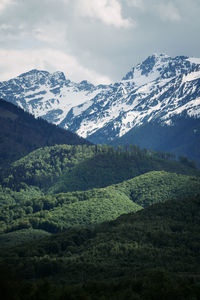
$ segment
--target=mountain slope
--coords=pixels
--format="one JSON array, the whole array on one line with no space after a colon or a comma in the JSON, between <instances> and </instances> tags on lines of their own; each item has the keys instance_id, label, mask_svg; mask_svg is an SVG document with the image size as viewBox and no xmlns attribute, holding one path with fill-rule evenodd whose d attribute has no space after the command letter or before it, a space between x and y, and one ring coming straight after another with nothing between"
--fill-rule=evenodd
<instances>
[{"instance_id":1,"label":"mountain slope","mask_svg":"<svg viewBox=\"0 0 200 300\"><path fill-rule=\"evenodd\" d=\"M143 208L142 207L133 202L130 198L123 193L120 193L111 188L106 188L102 189L97 189L81 192L66 193L36 197L25 200L23 196L22 192L15 192L3 189L0 196L8 199L1 207L2 212L0 215L1 232L12 232L24 229L41 229L51 233L61 232L70 228L75 227L89 226L106 221L113 220L124 213L135 212ZM194 185L195 189L198 188L198 181ZM11 204L12 206L12 212L8 209ZM8 195L9 191L12 196Z\"/></svg>"},{"instance_id":2,"label":"mountain slope","mask_svg":"<svg viewBox=\"0 0 200 300\"><path fill-rule=\"evenodd\" d=\"M0 214L1 226L1 231L14 231L25 228L42 229L52 233L62 231L75 226L86 226L115 219L119 216L125 213L134 212L159 202L164 202L168 200L175 200L181 198L184 194L184 197L195 195L200 192L200 178L193 176L179 175L175 173L171 173L162 171L149 172L118 184L109 186L103 188L84 191L54 194L55 195L39 195L38 191L28 189L27 191L21 190L18 193L9 189L2 189L0 193L1 203L1 209L2 213Z\"/></svg>"},{"instance_id":3,"label":"mountain slope","mask_svg":"<svg viewBox=\"0 0 200 300\"><path fill-rule=\"evenodd\" d=\"M2 273L6 280L2 278L4 290L8 293L9 287L14 294L23 296L8 299L28 299L34 295L37 299L39 294L42 299L57 299L61 298L88 299L133 299L180 299L195 300L199 299L199 278L200 270L199 265L200 213L200 196L182 199L155 205L134 214L123 215L115 221L102 224L92 229L73 229L41 240L37 242L28 243L21 246L1 251ZM65 282L65 286L60 286L61 282ZM45 278L45 282L39 280Z\"/></svg>"},{"instance_id":4,"label":"mountain slope","mask_svg":"<svg viewBox=\"0 0 200 300\"><path fill-rule=\"evenodd\" d=\"M83 136L87 136L94 142L100 139L104 142L110 142L122 136L131 130L144 124L156 121L162 125L166 124L169 126L173 124L174 117L180 116L183 112L190 117L199 117L200 99L200 60L196 63L185 57L180 57L172 58L165 55L153 55L135 68L124 77L123 80L111 86L112 91L107 93L105 97L102 94L101 99L98 103L94 101L94 105L89 108L84 114L84 118L77 132Z\"/></svg>"},{"instance_id":5,"label":"mountain slope","mask_svg":"<svg viewBox=\"0 0 200 300\"><path fill-rule=\"evenodd\" d=\"M0 96L10 102L33 114L37 117L41 117L53 123L59 124L65 117L68 111L73 107L81 104L88 100L88 97L94 98L96 87L86 81L83 81L78 84L66 79L62 72L56 72L52 74L46 71L32 70L11 80L0 83Z\"/></svg>"},{"instance_id":6,"label":"mountain slope","mask_svg":"<svg viewBox=\"0 0 200 300\"><path fill-rule=\"evenodd\" d=\"M7 164L22 157L37 148L57 144L70 144L74 145L81 144L90 144L89 142L74 134L69 131L60 128L41 119L36 119L31 115L20 108L12 104L0 99L0 166L7 166Z\"/></svg>"},{"instance_id":7,"label":"mountain slope","mask_svg":"<svg viewBox=\"0 0 200 300\"><path fill-rule=\"evenodd\" d=\"M113 219L124 213L138 210L154 203L174 199L183 195L194 195L200 191L199 177L193 175L199 176L199 171L189 160L175 161L170 153L156 153L152 151L141 150L136 146L114 148L106 145L56 145L38 149L10 165L4 174L0 195L1 216L0 214L1 230L13 231L25 228L42 229L54 233L74 226L89 225Z\"/></svg>"},{"instance_id":8,"label":"mountain slope","mask_svg":"<svg viewBox=\"0 0 200 300\"><path fill-rule=\"evenodd\" d=\"M197 118L191 118L183 114L179 117L173 118L173 123L170 127L166 124L161 125L158 121L147 123L132 129L127 133L120 138L115 140L110 144L117 145L136 144L142 148L148 148L153 149L156 151L165 151L175 153L179 156L183 155L191 159L197 161L199 165L200 163L200 120Z\"/></svg>"},{"instance_id":9,"label":"mountain slope","mask_svg":"<svg viewBox=\"0 0 200 300\"><path fill-rule=\"evenodd\" d=\"M45 192L56 193L83 190L94 188L103 187L123 181L145 173L149 171L160 170L164 170L168 172L175 172L180 174L193 175L199 175L199 172L192 163L187 160L182 163L175 161L173 157L167 153L157 153L150 151L142 150L135 146L114 148L110 146L92 145L93 146L83 145L55 145L57 146L46 147L38 149L17 161L13 163L5 175L2 184L15 190L24 189L27 185L30 186L38 187Z\"/></svg>"},{"instance_id":10,"label":"mountain slope","mask_svg":"<svg viewBox=\"0 0 200 300\"><path fill-rule=\"evenodd\" d=\"M115 83L110 85L101 85L95 86L85 81L79 83L75 83L65 78L64 73L58 72L51 74L45 71L33 70L8 81L0 83L0 96L32 113L60 126L66 128L95 143L136 143L137 140L131 132L137 131L143 126L157 126L159 131L158 138L162 137L163 131L163 127L167 127L172 133L174 127L180 126L177 120L187 118L191 119L192 124L198 123L200 115L200 59L196 59L183 56L178 56L173 58L163 54L154 54L128 72L121 81ZM173 135L171 132L169 135L169 151L174 151L178 154L184 155L188 154L193 159L199 159L199 151L194 152L192 147L188 148L181 144L178 150L173 144ZM191 133L186 138L192 137L194 147L197 149L199 145L199 126L191 126ZM148 149L153 145L157 149L166 151L165 146L166 145L147 143ZM152 139L157 139L157 136L151 135ZM141 129L142 139L144 133ZM179 132L183 134L183 130ZM122 139L126 134L126 138Z\"/></svg>"}]
</instances>

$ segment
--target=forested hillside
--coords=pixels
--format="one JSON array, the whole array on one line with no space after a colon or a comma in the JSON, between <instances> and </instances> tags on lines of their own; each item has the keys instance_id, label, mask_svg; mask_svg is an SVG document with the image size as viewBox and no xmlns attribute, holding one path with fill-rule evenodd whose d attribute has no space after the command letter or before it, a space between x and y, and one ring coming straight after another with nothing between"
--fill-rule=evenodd
<instances>
[{"instance_id":1,"label":"forested hillside","mask_svg":"<svg viewBox=\"0 0 200 300\"><path fill-rule=\"evenodd\" d=\"M113 147L106 145L92 145L82 139L43 120L37 120L28 114L10 104L0 101L1 146L0 211L0 275L0 287L5 299L18 300L107 299L119 300L128 299L161 299L173 299L171 295L176 295L176 299L198 300L199 294L199 212L200 172L195 163L182 156L177 157L171 153L159 152L140 148L135 145Z\"/></svg>"},{"instance_id":2,"label":"forested hillside","mask_svg":"<svg viewBox=\"0 0 200 300\"><path fill-rule=\"evenodd\" d=\"M85 140L77 135L53 125L42 119L35 119L34 116L26 112L20 108L10 103L0 99L0 167L6 167L8 163L16 160L26 155L35 149L46 146L50 145L59 144L69 144L73 145L82 144L91 144Z\"/></svg>"},{"instance_id":3,"label":"forested hillside","mask_svg":"<svg viewBox=\"0 0 200 300\"><path fill-rule=\"evenodd\" d=\"M49 299L138 299L193 299L197 300L200 296L199 280L200 264L199 258L200 222L200 196L189 198L183 198L151 206L134 214L123 215L115 221L102 224L90 229L73 229L60 234L45 238L37 242L33 242L1 251L1 266L3 274L1 281L2 287L8 296L14 295L8 299L41 299L45 297ZM34 282L30 280L34 278Z\"/></svg>"},{"instance_id":4,"label":"forested hillside","mask_svg":"<svg viewBox=\"0 0 200 300\"><path fill-rule=\"evenodd\" d=\"M38 189L30 189L26 191L15 192L7 188L2 189L0 194L1 200L1 212L0 216L1 224L1 231L8 232L26 228L41 229L53 233L60 232L75 226L86 226L114 219L125 213L137 211L155 203L178 199L184 196L196 195L200 190L200 178L192 176L180 175L173 173L154 171L136 177L118 184L102 188L85 191L62 193L50 195L40 195Z\"/></svg>"},{"instance_id":5,"label":"forested hillside","mask_svg":"<svg viewBox=\"0 0 200 300\"><path fill-rule=\"evenodd\" d=\"M199 171L193 163L184 158L177 162L172 154L163 152L157 153L146 149L142 150L136 146L114 148L110 146L92 145L57 145L38 149L17 161L11 164L10 168L6 171L1 184L0 197L1 212L0 216L1 232L9 232L21 229L40 229L52 233L60 232L75 226L88 226L106 221L112 220L125 213L134 212L154 203L161 202L185 196L194 195L200 191Z\"/></svg>"},{"instance_id":6,"label":"forested hillside","mask_svg":"<svg viewBox=\"0 0 200 300\"><path fill-rule=\"evenodd\" d=\"M85 145L72 146L68 145L56 145L56 146L41 148L13 163L8 171L5 175L3 181L3 185L16 190L24 189L27 185L38 187L45 192L54 193L84 190L91 188L103 187L129 179L147 172L157 170L157 171L164 170L168 172L175 172L180 174L193 175L199 175L200 173L196 167L194 162L192 162L183 157L177 162L173 154L161 152L156 152L144 149L143 151L138 147L133 145L128 147L122 147L120 146L116 149L110 146L95 145L91 146Z\"/></svg>"}]
</instances>

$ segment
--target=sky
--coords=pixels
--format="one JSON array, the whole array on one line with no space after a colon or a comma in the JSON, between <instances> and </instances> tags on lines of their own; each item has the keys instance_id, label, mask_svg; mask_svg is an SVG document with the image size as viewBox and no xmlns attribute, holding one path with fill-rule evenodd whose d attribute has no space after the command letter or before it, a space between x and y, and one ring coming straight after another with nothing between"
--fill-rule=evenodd
<instances>
[{"instance_id":1,"label":"sky","mask_svg":"<svg viewBox=\"0 0 200 300\"><path fill-rule=\"evenodd\" d=\"M117 82L135 65L154 53L164 53L171 56L184 55L194 57L200 57L200 0L68 0L0 0L0 81L8 80L32 69L46 70L50 72L63 71L67 79L77 82L87 80L95 84Z\"/></svg>"}]
</instances>

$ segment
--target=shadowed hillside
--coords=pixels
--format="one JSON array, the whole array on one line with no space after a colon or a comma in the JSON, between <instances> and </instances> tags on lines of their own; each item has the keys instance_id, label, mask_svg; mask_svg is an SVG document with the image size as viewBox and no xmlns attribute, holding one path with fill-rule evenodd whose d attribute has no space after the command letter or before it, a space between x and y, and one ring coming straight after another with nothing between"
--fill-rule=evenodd
<instances>
[{"instance_id":1,"label":"shadowed hillside","mask_svg":"<svg viewBox=\"0 0 200 300\"><path fill-rule=\"evenodd\" d=\"M60 128L55 125L50 124L46 121L42 119L36 119L30 114L24 111L20 108L10 103L0 99L0 166L7 166L7 164L20 158L34 150L41 147L57 144L69 144L73 145L82 144L90 144L90 143L77 135L72 133L69 131Z\"/></svg>"},{"instance_id":2,"label":"shadowed hillside","mask_svg":"<svg viewBox=\"0 0 200 300\"><path fill-rule=\"evenodd\" d=\"M115 221L102 224L92 229L73 229L50 237L44 238L38 242L30 243L1 251L1 266L4 276L1 283L5 291L9 294L10 288L14 293L15 297L9 299L16 299L21 294L21 299L33 299L44 296L42 299L116 299L120 300L131 299L159 299L198 300L200 295L199 243L200 237L200 196L190 198L180 199L151 206L134 214L123 215Z\"/></svg>"}]
</instances>

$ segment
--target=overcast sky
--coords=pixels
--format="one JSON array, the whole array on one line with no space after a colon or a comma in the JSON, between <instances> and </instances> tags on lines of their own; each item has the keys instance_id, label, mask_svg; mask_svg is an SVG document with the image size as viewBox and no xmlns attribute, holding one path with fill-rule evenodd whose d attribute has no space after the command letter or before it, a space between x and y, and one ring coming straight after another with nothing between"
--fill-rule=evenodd
<instances>
[{"instance_id":1,"label":"overcast sky","mask_svg":"<svg viewBox=\"0 0 200 300\"><path fill-rule=\"evenodd\" d=\"M36 68L52 72L57 71L64 71L66 77L76 82L86 79L94 83L109 83L119 80L135 65L154 53L165 53L171 56L182 55L200 57L200 0L0 0L0 81L15 77L22 73Z\"/></svg>"}]
</instances>

